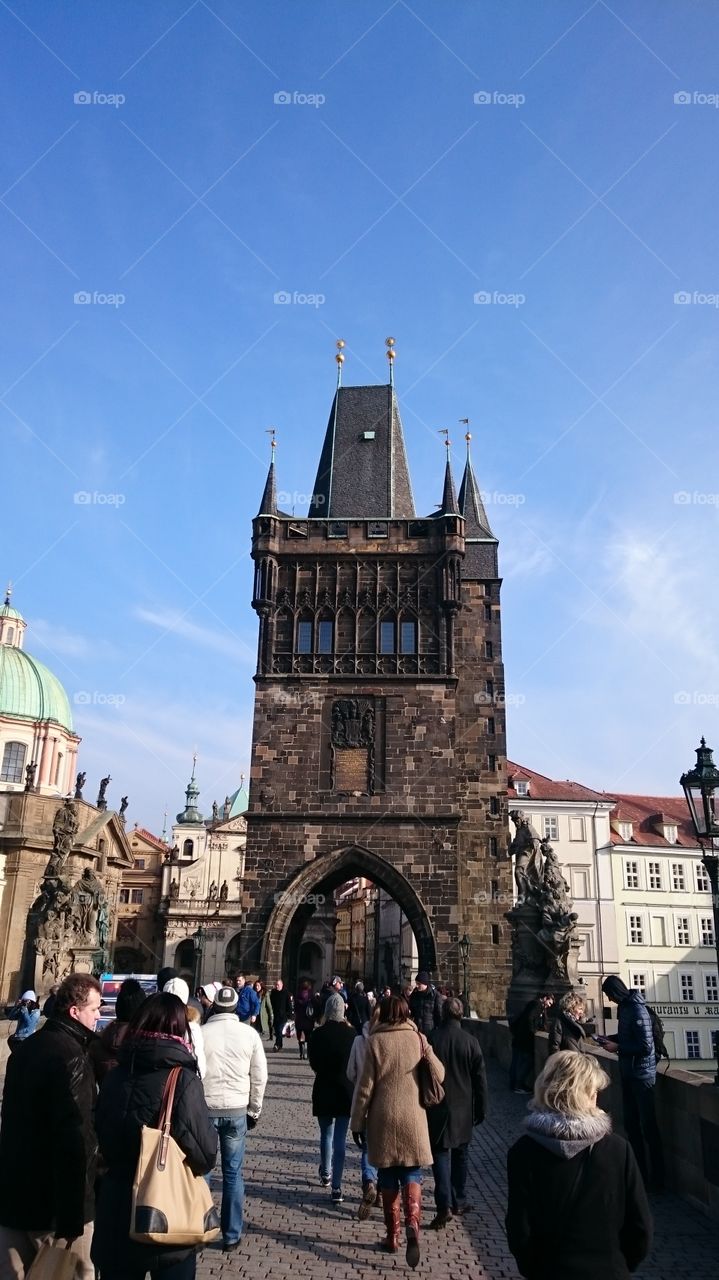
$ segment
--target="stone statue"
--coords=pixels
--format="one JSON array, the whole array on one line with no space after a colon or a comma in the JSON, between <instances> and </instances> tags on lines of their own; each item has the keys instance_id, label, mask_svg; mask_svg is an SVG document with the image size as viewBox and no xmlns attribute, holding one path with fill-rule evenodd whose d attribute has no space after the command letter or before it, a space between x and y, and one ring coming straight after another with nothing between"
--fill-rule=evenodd
<instances>
[{"instance_id":1,"label":"stone statue","mask_svg":"<svg viewBox=\"0 0 719 1280\"><path fill-rule=\"evenodd\" d=\"M74 800L68 797L64 801L62 806L56 811L53 823L53 852L44 873L45 877L50 877L54 878L59 876L71 852L79 825L77 814L77 808Z\"/></svg>"},{"instance_id":2,"label":"stone statue","mask_svg":"<svg viewBox=\"0 0 719 1280\"><path fill-rule=\"evenodd\" d=\"M76 779L74 800L83 800L82 790L86 781L86 772L78 772Z\"/></svg>"},{"instance_id":3,"label":"stone statue","mask_svg":"<svg viewBox=\"0 0 719 1280\"><path fill-rule=\"evenodd\" d=\"M124 822L127 809L128 805L128 796L123 796L121 799L121 803L119 811L119 818Z\"/></svg>"},{"instance_id":4,"label":"stone statue","mask_svg":"<svg viewBox=\"0 0 719 1280\"><path fill-rule=\"evenodd\" d=\"M219 894L219 898L220 902L225 902L228 900L229 892L229 888L228 884L225 879L220 887Z\"/></svg>"},{"instance_id":5,"label":"stone statue","mask_svg":"<svg viewBox=\"0 0 719 1280\"><path fill-rule=\"evenodd\" d=\"M34 762L30 762L25 769L25 785L24 789L26 793L34 790L35 784L35 778L38 765Z\"/></svg>"},{"instance_id":6,"label":"stone statue","mask_svg":"<svg viewBox=\"0 0 719 1280\"><path fill-rule=\"evenodd\" d=\"M97 935L98 947L104 952L106 949L109 936L109 910L107 900L103 893L99 901L97 921Z\"/></svg>"},{"instance_id":7,"label":"stone statue","mask_svg":"<svg viewBox=\"0 0 719 1280\"><path fill-rule=\"evenodd\" d=\"M226 795L223 807L223 819L226 820L230 817L231 806L230 799Z\"/></svg>"},{"instance_id":8,"label":"stone statue","mask_svg":"<svg viewBox=\"0 0 719 1280\"><path fill-rule=\"evenodd\" d=\"M508 851L508 857L516 859L514 872L519 904L525 901L538 889L541 878L541 838L524 814L523 810L512 810L509 815L515 826L515 834Z\"/></svg>"},{"instance_id":9,"label":"stone statue","mask_svg":"<svg viewBox=\"0 0 719 1280\"><path fill-rule=\"evenodd\" d=\"M215 881L213 880L209 887L208 894L208 899L215 899L218 895L218 887Z\"/></svg>"},{"instance_id":10,"label":"stone statue","mask_svg":"<svg viewBox=\"0 0 719 1280\"><path fill-rule=\"evenodd\" d=\"M174 878L170 881L169 891L169 895L170 899L175 900L179 899L179 895L180 887L178 881Z\"/></svg>"},{"instance_id":11,"label":"stone statue","mask_svg":"<svg viewBox=\"0 0 719 1280\"><path fill-rule=\"evenodd\" d=\"M218 820L219 810L217 802L213 800L212 807L212 820L216 822Z\"/></svg>"},{"instance_id":12,"label":"stone statue","mask_svg":"<svg viewBox=\"0 0 719 1280\"><path fill-rule=\"evenodd\" d=\"M96 805L97 809L105 810L107 807L106 794L107 788L111 780L111 776L109 775L101 779Z\"/></svg>"}]
</instances>

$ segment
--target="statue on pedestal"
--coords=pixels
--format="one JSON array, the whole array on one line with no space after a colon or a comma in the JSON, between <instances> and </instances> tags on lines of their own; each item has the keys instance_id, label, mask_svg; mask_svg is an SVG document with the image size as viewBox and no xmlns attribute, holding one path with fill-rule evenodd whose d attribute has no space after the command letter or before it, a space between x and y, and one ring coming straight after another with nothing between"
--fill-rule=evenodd
<instances>
[{"instance_id":1,"label":"statue on pedestal","mask_svg":"<svg viewBox=\"0 0 719 1280\"><path fill-rule=\"evenodd\" d=\"M219 893L219 898L220 902L225 902L228 900L229 892L229 888L228 884L226 880L224 880L220 888Z\"/></svg>"},{"instance_id":2,"label":"statue on pedestal","mask_svg":"<svg viewBox=\"0 0 719 1280\"><path fill-rule=\"evenodd\" d=\"M524 814L523 810L511 810L510 817L515 826L515 835L509 847L508 856L515 861L514 875L519 902L524 902L539 885L541 880L541 838Z\"/></svg>"},{"instance_id":3,"label":"statue on pedestal","mask_svg":"<svg viewBox=\"0 0 719 1280\"><path fill-rule=\"evenodd\" d=\"M34 790L35 786L35 779L38 766L34 761L25 766L25 792L30 792Z\"/></svg>"},{"instance_id":4,"label":"statue on pedestal","mask_svg":"<svg viewBox=\"0 0 719 1280\"><path fill-rule=\"evenodd\" d=\"M83 800L82 789L86 781L86 772L78 772L76 779L74 800Z\"/></svg>"},{"instance_id":5,"label":"statue on pedestal","mask_svg":"<svg viewBox=\"0 0 719 1280\"><path fill-rule=\"evenodd\" d=\"M45 878L55 878L59 876L72 850L79 825L76 803L68 797L64 801L62 806L56 810L53 822L53 851L44 873Z\"/></svg>"},{"instance_id":6,"label":"statue on pedestal","mask_svg":"<svg viewBox=\"0 0 719 1280\"><path fill-rule=\"evenodd\" d=\"M108 775L101 779L96 803L96 807L101 810L106 810L107 808L106 792L112 777Z\"/></svg>"}]
</instances>

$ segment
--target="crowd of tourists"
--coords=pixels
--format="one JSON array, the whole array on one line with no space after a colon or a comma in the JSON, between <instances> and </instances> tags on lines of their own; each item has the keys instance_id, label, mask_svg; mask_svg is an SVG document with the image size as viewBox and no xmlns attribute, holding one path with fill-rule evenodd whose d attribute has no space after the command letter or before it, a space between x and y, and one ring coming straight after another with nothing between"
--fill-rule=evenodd
<instances>
[{"instance_id":1,"label":"crowd of tourists","mask_svg":"<svg viewBox=\"0 0 719 1280\"><path fill-rule=\"evenodd\" d=\"M313 1074L312 1106L319 1137L318 1179L333 1204L343 1204L348 1135L361 1153L361 1181L355 1213L364 1222L379 1207L385 1228L378 1246L393 1255L403 1246L410 1269L420 1262L423 1175L430 1166L434 1177L434 1231L468 1211L468 1152L473 1130L487 1114L487 1085L480 1043L463 1025L463 1002L420 971L412 988L368 991L358 981L349 992L339 976L316 988L306 979L292 996L280 978L269 988L237 978L205 984L195 991L171 968L159 973L157 994L147 995L138 981L127 978L118 992L114 1020L96 1035L102 987L90 974L72 974L52 992L41 1011L34 992L25 991L12 1012L19 1023L7 1065L0 1130L0 1280L23 1280L44 1249L70 1249L77 1280L140 1280L193 1280L200 1244L217 1239L228 1254L239 1248L244 1228L243 1166L247 1136L260 1122L268 1073L264 1041L277 1053L294 1041ZM645 1185L664 1179L652 1095L657 1056L650 1015L641 997L610 976L603 990L618 1006L618 1038L601 1044L619 1055L628 1141L616 1135L597 1098L610 1082L595 1056L584 1051L594 1033L577 996L539 998L511 1022L514 1051L510 1084L515 1091L533 1089L524 1130L508 1154L507 1239L521 1274L531 1280L625 1280L650 1251L652 1226ZM156 1168L162 1171L173 1139L193 1203L203 1205L194 1236L175 1221L184 1201L174 1183L163 1201L146 1145L154 1133L158 1141ZM549 1033L550 1056L536 1081L531 1080L526 1035L541 1024ZM207 1185L218 1156L223 1177L219 1216Z\"/></svg>"}]
</instances>

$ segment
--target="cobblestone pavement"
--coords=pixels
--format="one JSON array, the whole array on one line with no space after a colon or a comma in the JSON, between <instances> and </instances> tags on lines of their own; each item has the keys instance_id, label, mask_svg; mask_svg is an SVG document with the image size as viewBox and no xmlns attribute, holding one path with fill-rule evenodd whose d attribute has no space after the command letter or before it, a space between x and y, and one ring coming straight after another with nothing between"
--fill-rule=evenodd
<instances>
[{"instance_id":1,"label":"cobblestone pavement","mask_svg":"<svg viewBox=\"0 0 719 1280\"><path fill-rule=\"evenodd\" d=\"M247 1194L245 1235L238 1251L225 1256L218 1247L207 1248L198 1260L199 1279L249 1277L253 1280L304 1275L309 1280L357 1280L364 1275L407 1274L403 1248L397 1255L383 1255L376 1247L381 1235L381 1211L375 1208L369 1220L360 1224L355 1217L361 1182L359 1154L349 1137L343 1189L346 1201L335 1207L318 1182L319 1141L316 1121L311 1114L310 1097L312 1073L292 1042L279 1055L269 1054L270 1077L261 1122L248 1138L245 1168ZM505 1152L517 1134L525 1108L525 1099L508 1093L504 1074L490 1063L491 1107L490 1118L476 1131L470 1152L469 1194L476 1209L441 1232L422 1231L422 1259L417 1271L447 1280L505 1280L519 1275L507 1250L503 1224L505 1205ZM668 1195L652 1199L656 1222L656 1249L638 1274L643 1280L717 1280L719 1269L719 1227L680 1199ZM432 1175L425 1176L423 1223L425 1228L433 1215ZM219 1192L220 1177L213 1182Z\"/></svg>"}]
</instances>

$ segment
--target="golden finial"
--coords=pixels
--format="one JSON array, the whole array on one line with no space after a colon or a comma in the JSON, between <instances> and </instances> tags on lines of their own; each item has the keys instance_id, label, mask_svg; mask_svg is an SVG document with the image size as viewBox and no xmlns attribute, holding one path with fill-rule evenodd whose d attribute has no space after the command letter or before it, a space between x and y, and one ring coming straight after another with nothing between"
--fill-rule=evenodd
<instances>
[{"instance_id":1,"label":"golden finial","mask_svg":"<svg viewBox=\"0 0 719 1280\"><path fill-rule=\"evenodd\" d=\"M451 441L449 437L449 429L439 429L437 434L441 434L445 436L445 445L448 451L451 447Z\"/></svg>"},{"instance_id":2,"label":"golden finial","mask_svg":"<svg viewBox=\"0 0 719 1280\"><path fill-rule=\"evenodd\" d=\"M384 341L387 349L386 354L389 363L390 379L390 384L393 384L393 375L394 361L396 357L395 344L395 340L393 337L389 337Z\"/></svg>"},{"instance_id":3,"label":"golden finial","mask_svg":"<svg viewBox=\"0 0 719 1280\"><path fill-rule=\"evenodd\" d=\"M334 356L337 364L337 382L338 388L341 384L341 378L342 368L345 358L343 351L345 344L344 340L340 339L336 341L337 354Z\"/></svg>"},{"instance_id":4,"label":"golden finial","mask_svg":"<svg viewBox=\"0 0 719 1280\"><path fill-rule=\"evenodd\" d=\"M270 428L265 430L267 435L268 433L271 437L271 442L272 458L274 458L274 451L276 447L276 428Z\"/></svg>"}]
</instances>

